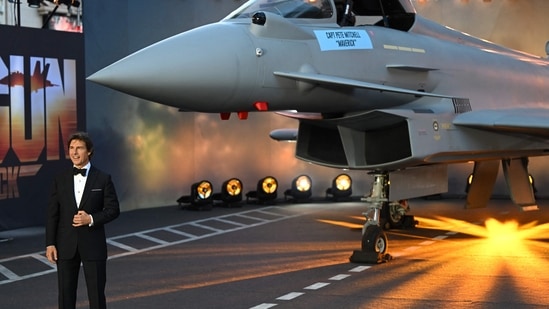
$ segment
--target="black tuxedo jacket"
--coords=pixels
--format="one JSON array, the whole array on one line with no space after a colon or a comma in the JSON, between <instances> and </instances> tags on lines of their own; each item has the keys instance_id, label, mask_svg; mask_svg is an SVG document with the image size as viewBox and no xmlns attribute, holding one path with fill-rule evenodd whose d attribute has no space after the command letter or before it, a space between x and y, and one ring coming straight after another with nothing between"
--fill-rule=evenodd
<instances>
[{"instance_id":1,"label":"black tuxedo jacket","mask_svg":"<svg viewBox=\"0 0 549 309\"><path fill-rule=\"evenodd\" d=\"M99 170L92 165L88 173L86 182L79 209L77 207L74 190L74 177L72 168L55 177L48 206L46 229L46 246L55 245L57 249L59 259L71 259L78 249L82 260L107 260L107 249L104 225L118 217L120 212L118 199L111 176ZM80 209L93 216L94 226L72 227L73 217Z\"/></svg>"}]
</instances>

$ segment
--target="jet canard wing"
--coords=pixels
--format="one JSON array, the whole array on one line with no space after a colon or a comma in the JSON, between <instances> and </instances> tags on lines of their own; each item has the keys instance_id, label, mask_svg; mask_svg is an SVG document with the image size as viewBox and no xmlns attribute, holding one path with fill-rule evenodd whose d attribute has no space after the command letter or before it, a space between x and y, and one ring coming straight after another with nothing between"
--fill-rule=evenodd
<instances>
[{"instance_id":1,"label":"jet canard wing","mask_svg":"<svg viewBox=\"0 0 549 309\"><path fill-rule=\"evenodd\" d=\"M321 85L332 85L352 87L381 91L382 92L387 92L412 95L420 97L427 96L427 97L450 98L454 98L453 96L412 90L403 88L390 86L374 83L341 77L316 73L296 72L288 72L274 71L274 75L291 79L301 82L307 83L310 87L318 84Z\"/></svg>"}]
</instances>

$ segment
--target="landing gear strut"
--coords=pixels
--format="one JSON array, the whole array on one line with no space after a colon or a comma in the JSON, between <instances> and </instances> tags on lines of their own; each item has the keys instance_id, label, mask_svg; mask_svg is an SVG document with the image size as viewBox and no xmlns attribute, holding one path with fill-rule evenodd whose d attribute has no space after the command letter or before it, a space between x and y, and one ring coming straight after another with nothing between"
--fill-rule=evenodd
<instances>
[{"instance_id":1,"label":"landing gear strut","mask_svg":"<svg viewBox=\"0 0 549 309\"><path fill-rule=\"evenodd\" d=\"M389 185L388 172L379 172L374 174L374 181L372 186L371 195L361 199L367 204L368 210L362 214L366 216L366 221L363 227L362 234L362 251L355 250L350 258L350 262L365 263L379 263L389 261L392 257L387 253L388 247L388 239L382 227L387 223L390 225L392 220L385 216L383 225L381 216L382 210L389 211L391 210L386 208L390 205L388 199Z\"/></svg>"}]
</instances>

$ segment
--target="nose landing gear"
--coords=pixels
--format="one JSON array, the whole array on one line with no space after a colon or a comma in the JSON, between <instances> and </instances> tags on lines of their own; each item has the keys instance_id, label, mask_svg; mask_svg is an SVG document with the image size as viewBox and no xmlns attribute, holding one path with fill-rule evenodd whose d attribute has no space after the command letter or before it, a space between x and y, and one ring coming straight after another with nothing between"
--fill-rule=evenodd
<instances>
[{"instance_id":1,"label":"nose landing gear","mask_svg":"<svg viewBox=\"0 0 549 309\"><path fill-rule=\"evenodd\" d=\"M362 199L367 204L368 210L362 214L367 218L362 230L362 246L361 250L355 250L350 258L350 262L363 263L380 263L388 261L392 259L391 255L387 253L388 247L388 239L382 227L382 220L384 225L392 223L391 216L383 216L388 218L381 218L382 211L390 212L388 196L389 189L388 174L387 172L374 173L374 181L372 186L371 195ZM396 208L394 210L400 210Z\"/></svg>"}]
</instances>

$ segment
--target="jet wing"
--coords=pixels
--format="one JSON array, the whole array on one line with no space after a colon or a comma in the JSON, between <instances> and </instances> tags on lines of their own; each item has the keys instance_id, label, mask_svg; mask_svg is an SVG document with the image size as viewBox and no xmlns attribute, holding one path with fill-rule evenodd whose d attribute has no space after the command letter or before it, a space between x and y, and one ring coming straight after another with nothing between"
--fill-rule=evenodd
<instances>
[{"instance_id":1,"label":"jet wing","mask_svg":"<svg viewBox=\"0 0 549 309\"><path fill-rule=\"evenodd\" d=\"M425 96L429 97L448 98L455 98L455 97L447 95L426 92L411 90L403 88L388 86L380 84L367 82L351 79L335 76L314 73L300 72L284 72L276 71L272 73L277 76L283 77L313 84L317 84L334 85L352 87L396 93L413 95L421 97Z\"/></svg>"},{"instance_id":2,"label":"jet wing","mask_svg":"<svg viewBox=\"0 0 549 309\"><path fill-rule=\"evenodd\" d=\"M461 114L455 117L453 121L454 125L483 129L500 132L517 133L532 135L547 138L549 135L549 109L537 108L519 108L515 109L493 110L485 110L473 111Z\"/></svg>"}]
</instances>

